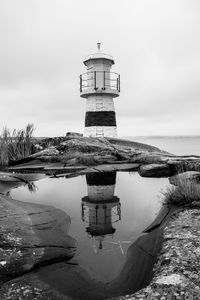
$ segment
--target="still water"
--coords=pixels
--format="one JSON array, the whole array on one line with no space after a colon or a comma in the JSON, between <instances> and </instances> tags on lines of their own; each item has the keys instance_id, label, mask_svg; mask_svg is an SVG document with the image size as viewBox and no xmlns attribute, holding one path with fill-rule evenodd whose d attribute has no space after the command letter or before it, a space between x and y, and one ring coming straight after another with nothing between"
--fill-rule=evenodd
<instances>
[{"instance_id":1,"label":"still water","mask_svg":"<svg viewBox=\"0 0 200 300\"><path fill-rule=\"evenodd\" d=\"M69 235L77 241L77 247L76 252L73 258L78 266L82 268L92 280L106 284L121 276L120 274L124 272L124 268L127 258L127 250L139 237L144 229L152 223L161 208L162 202L162 192L168 184L167 178L141 178L138 173L118 172L108 172L106 173L93 173L69 179L63 178L45 178L36 182L36 193L30 193L26 187L22 186L12 190L11 195L14 199L27 202L54 206L64 211L70 216L71 220Z\"/></svg>"}]
</instances>

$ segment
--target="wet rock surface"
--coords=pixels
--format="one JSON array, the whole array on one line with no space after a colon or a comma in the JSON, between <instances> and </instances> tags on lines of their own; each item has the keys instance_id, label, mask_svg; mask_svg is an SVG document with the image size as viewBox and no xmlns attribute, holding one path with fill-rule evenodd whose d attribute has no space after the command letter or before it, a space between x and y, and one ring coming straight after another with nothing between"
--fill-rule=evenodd
<instances>
[{"instance_id":1,"label":"wet rock surface","mask_svg":"<svg viewBox=\"0 0 200 300\"><path fill-rule=\"evenodd\" d=\"M113 280L107 283L103 283L95 280L90 277L87 271L80 266L74 260L58 263L43 267L34 272L29 273L3 284L0 290L0 295L2 299L20 299L16 297L21 297L21 299L75 299L88 300L99 299L107 299L115 295L126 294L130 291L135 291L145 286L151 278L152 274L152 267L156 260L157 252L161 244L161 238L162 232L158 229L148 234L144 234L140 237L129 247L127 255L127 260L119 275Z\"/></svg>"},{"instance_id":2,"label":"wet rock surface","mask_svg":"<svg viewBox=\"0 0 200 300\"><path fill-rule=\"evenodd\" d=\"M200 251L200 210L194 209L190 209L177 213L165 228L164 231L164 240L157 264L154 269L154 276L150 285L146 288L132 295L124 297L116 298L121 300L130 299L160 299L164 300L171 299L200 299L200 261L199 257Z\"/></svg>"},{"instance_id":3,"label":"wet rock surface","mask_svg":"<svg viewBox=\"0 0 200 300\"><path fill-rule=\"evenodd\" d=\"M65 213L52 207L34 204L24 203L2 195L0 198L0 276L0 282L4 282L19 275L27 272L44 263L59 260L72 258L75 250L75 241L68 234L67 235L70 223L70 217Z\"/></svg>"}]
</instances>

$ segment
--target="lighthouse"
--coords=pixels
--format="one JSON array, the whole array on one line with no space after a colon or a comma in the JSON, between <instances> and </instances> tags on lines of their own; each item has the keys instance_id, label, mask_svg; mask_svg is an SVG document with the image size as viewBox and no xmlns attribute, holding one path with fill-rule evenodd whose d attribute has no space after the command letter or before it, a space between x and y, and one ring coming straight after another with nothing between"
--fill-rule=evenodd
<instances>
[{"instance_id":1,"label":"lighthouse","mask_svg":"<svg viewBox=\"0 0 200 300\"><path fill-rule=\"evenodd\" d=\"M85 126L84 135L88 137L117 137L117 132L116 117L113 99L119 96L120 90L120 75L117 73L111 71L112 65L114 65L114 61L113 57L107 54L101 52L101 44L97 42L97 53L92 54L86 57L83 64L87 67L87 72L80 75L80 96L86 99L86 105Z\"/></svg>"}]
</instances>

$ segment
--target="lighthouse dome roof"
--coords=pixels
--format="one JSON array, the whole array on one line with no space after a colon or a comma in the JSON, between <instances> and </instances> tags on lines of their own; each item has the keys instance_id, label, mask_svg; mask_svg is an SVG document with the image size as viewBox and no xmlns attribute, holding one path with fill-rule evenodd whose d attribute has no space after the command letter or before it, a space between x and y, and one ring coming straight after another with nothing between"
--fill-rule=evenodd
<instances>
[{"instance_id":1,"label":"lighthouse dome roof","mask_svg":"<svg viewBox=\"0 0 200 300\"><path fill-rule=\"evenodd\" d=\"M111 61L112 64L114 64L114 60L112 56L108 54L104 53L101 52L100 47L100 43L97 43L98 52L97 52L93 54L87 55L84 60L84 63L90 60L105 59Z\"/></svg>"}]
</instances>

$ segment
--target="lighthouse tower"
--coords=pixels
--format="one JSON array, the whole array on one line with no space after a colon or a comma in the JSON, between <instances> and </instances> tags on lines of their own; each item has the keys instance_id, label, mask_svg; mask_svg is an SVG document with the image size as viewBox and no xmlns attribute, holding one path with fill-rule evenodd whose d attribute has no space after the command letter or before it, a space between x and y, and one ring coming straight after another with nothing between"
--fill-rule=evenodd
<instances>
[{"instance_id":1,"label":"lighthouse tower","mask_svg":"<svg viewBox=\"0 0 200 300\"><path fill-rule=\"evenodd\" d=\"M114 63L112 56L102 53L100 47L100 43L97 43L97 48L98 52L88 56L84 59L84 64L87 68L87 72L80 75L80 96L86 99L85 129L84 134L85 136L100 137L117 137L116 118L113 98L118 97L120 92L120 75L114 72L111 72L111 68Z\"/></svg>"}]
</instances>

